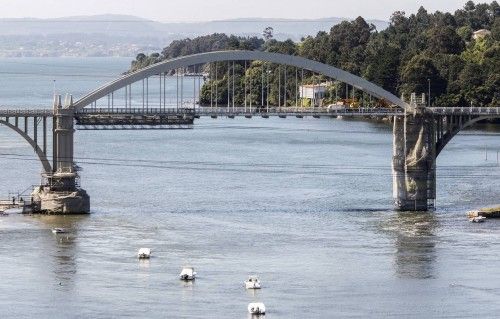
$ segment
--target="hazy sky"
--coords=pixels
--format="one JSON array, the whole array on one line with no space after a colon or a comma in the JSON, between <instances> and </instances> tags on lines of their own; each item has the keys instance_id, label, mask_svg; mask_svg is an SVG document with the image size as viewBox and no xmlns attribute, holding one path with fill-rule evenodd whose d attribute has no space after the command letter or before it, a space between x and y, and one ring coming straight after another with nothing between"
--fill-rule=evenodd
<instances>
[{"instance_id":1,"label":"hazy sky","mask_svg":"<svg viewBox=\"0 0 500 319\"><path fill-rule=\"evenodd\" d=\"M430 11L453 11L464 6L466 0L328 0L248 0L241 1L233 0L0 0L0 17L7 18L32 17L42 18L84 15L104 14L108 13L134 15L162 22L173 21L201 21L246 17L287 18L356 17L360 15L366 18L373 18L387 20L393 11L402 10L409 12L415 12L422 5Z\"/></svg>"}]
</instances>

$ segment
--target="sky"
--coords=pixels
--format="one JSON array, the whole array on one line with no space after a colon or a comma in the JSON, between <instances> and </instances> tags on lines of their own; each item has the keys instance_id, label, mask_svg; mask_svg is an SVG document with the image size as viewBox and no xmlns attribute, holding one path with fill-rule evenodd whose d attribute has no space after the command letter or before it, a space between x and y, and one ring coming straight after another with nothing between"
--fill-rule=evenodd
<instances>
[{"instance_id":1,"label":"sky","mask_svg":"<svg viewBox=\"0 0 500 319\"><path fill-rule=\"evenodd\" d=\"M466 0L331 0L249 0L243 1L231 0L90 0L0 0L0 18L18 18L25 17L48 18L85 15L116 14L133 15L161 22L179 22L208 21L225 19L254 17L265 18L313 19L317 18L334 17L354 18L360 16L369 19L376 19L387 20L394 11L400 10L410 13L416 12L420 6L424 6L428 11L453 11L464 6Z\"/></svg>"}]
</instances>

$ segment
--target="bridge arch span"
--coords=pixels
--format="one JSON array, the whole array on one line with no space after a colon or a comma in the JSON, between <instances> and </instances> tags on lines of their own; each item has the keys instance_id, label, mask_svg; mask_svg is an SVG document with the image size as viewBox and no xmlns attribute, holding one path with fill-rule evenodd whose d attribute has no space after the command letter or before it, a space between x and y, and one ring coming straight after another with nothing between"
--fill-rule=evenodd
<instances>
[{"instance_id":1,"label":"bridge arch span","mask_svg":"<svg viewBox=\"0 0 500 319\"><path fill-rule=\"evenodd\" d=\"M25 139L35 151L43 167L45 173L50 173L52 172L52 168L46 156L42 150L35 142L31 137L19 128L12 124L4 120L0 119L0 125L4 125L9 128L13 130Z\"/></svg>"},{"instance_id":2,"label":"bridge arch span","mask_svg":"<svg viewBox=\"0 0 500 319\"><path fill-rule=\"evenodd\" d=\"M461 123L460 125L453 127L445 133L442 137L438 138L436 145L436 159L450 141L461 131L475 124L475 123L491 118L487 116L480 116L470 119L464 123Z\"/></svg>"},{"instance_id":3,"label":"bridge arch span","mask_svg":"<svg viewBox=\"0 0 500 319\"><path fill-rule=\"evenodd\" d=\"M362 78L332 66L300 57L275 53L259 51L217 51L213 52L203 53L180 57L159 63L126 75L104 85L92 92L84 96L73 104L77 112L96 101L116 91L134 83L155 75L161 74L174 69L215 62L230 61L250 61L255 60L292 66L315 72L348 84L374 96L378 98L386 100L395 105L406 110L412 110L411 106L393 94L374 84Z\"/></svg>"}]
</instances>

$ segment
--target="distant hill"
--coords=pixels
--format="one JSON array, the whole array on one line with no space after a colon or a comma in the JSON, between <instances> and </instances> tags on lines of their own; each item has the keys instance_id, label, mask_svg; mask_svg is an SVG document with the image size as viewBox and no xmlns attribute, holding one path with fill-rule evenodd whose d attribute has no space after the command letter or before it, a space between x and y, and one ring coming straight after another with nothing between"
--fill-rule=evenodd
<instances>
[{"instance_id":1,"label":"distant hill","mask_svg":"<svg viewBox=\"0 0 500 319\"><path fill-rule=\"evenodd\" d=\"M175 35L180 37L191 36L197 36L216 32L240 35L251 34L260 34L265 27L270 26L274 28L277 35L286 38L299 39L303 36L314 35L319 31L328 31L334 25L348 19L336 17L312 20L273 19L251 18L203 22L181 23L161 23L133 16L121 15L98 15L96 16L81 16L47 19L22 18L18 19L0 19L0 35L35 35L40 34L44 35L77 33L88 34L102 33L111 36L123 36L168 37ZM377 20L367 20L368 23L373 23L378 30L385 29L389 22Z\"/></svg>"},{"instance_id":2,"label":"distant hill","mask_svg":"<svg viewBox=\"0 0 500 319\"><path fill-rule=\"evenodd\" d=\"M78 54L78 50L71 50L71 54L53 45L55 39L61 36L65 41L58 46L66 45L72 39L83 44L83 47L99 48L98 52L93 49L91 53L82 51L82 55L129 55L136 51L158 50L168 45L171 41L189 37L194 37L214 33L224 33L242 36L260 36L263 29L269 26L273 27L275 32L275 38L282 40L290 38L296 42L305 36L315 35L320 31L329 31L333 25L337 24L347 19L336 17L312 20L273 19L251 18L203 22L181 23L163 23L126 15L98 15L94 16L79 16L50 19L21 18L17 19L0 19L0 56L34 56L41 55L46 56L73 55ZM380 30L385 29L389 22L377 20L367 20L372 23ZM113 50L108 50L102 42L103 37L114 43ZM44 47L43 54L36 52L39 47Z\"/></svg>"}]
</instances>

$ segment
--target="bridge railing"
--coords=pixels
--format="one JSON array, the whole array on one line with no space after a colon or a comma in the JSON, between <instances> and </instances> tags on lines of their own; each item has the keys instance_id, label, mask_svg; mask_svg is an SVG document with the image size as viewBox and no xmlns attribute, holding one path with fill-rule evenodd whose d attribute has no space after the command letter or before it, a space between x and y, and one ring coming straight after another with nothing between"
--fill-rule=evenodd
<instances>
[{"instance_id":1,"label":"bridge railing","mask_svg":"<svg viewBox=\"0 0 500 319\"><path fill-rule=\"evenodd\" d=\"M208 116L215 115L221 116L232 115L257 115L261 114L278 115L282 114L299 115L370 115L394 115L401 114L405 111L399 108L351 108L342 106L324 107L293 107L261 106L255 107L233 106L216 107L205 106L193 108L86 108L78 111L75 115L170 115L181 115L185 114L190 115Z\"/></svg>"},{"instance_id":2,"label":"bridge railing","mask_svg":"<svg viewBox=\"0 0 500 319\"><path fill-rule=\"evenodd\" d=\"M428 109L437 114L450 115L500 115L500 107L432 107Z\"/></svg>"},{"instance_id":3,"label":"bridge railing","mask_svg":"<svg viewBox=\"0 0 500 319\"><path fill-rule=\"evenodd\" d=\"M194 114L195 110L191 108L85 108L80 110L75 114L80 115L88 115L95 114L93 115L106 114L106 115L113 114L128 114L145 115L170 114L174 115L181 114Z\"/></svg>"},{"instance_id":4,"label":"bridge railing","mask_svg":"<svg viewBox=\"0 0 500 319\"><path fill-rule=\"evenodd\" d=\"M393 108L352 108L339 106L331 107L316 107L312 108L308 107L261 107L263 106L255 107L231 107L206 107L198 108L195 112L199 115L218 115L222 116L227 115L244 115L251 114L255 115L266 114L271 115L275 114L280 115L280 114L301 115L307 116L310 115L375 115L373 114L382 115L393 115L403 113L403 109Z\"/></svg>"},{"instance_id":5,"label":"bridge railing","mask_svg":"<svg viewBox=\"0 0 500 319\"><path fill-rule=\"evenodd\" d=\"M22 117L47 116L52 116L53 114L53 110L49 109L0 109L0 116L3 117L17 116Z\"/></svg>"}]
</instances>

